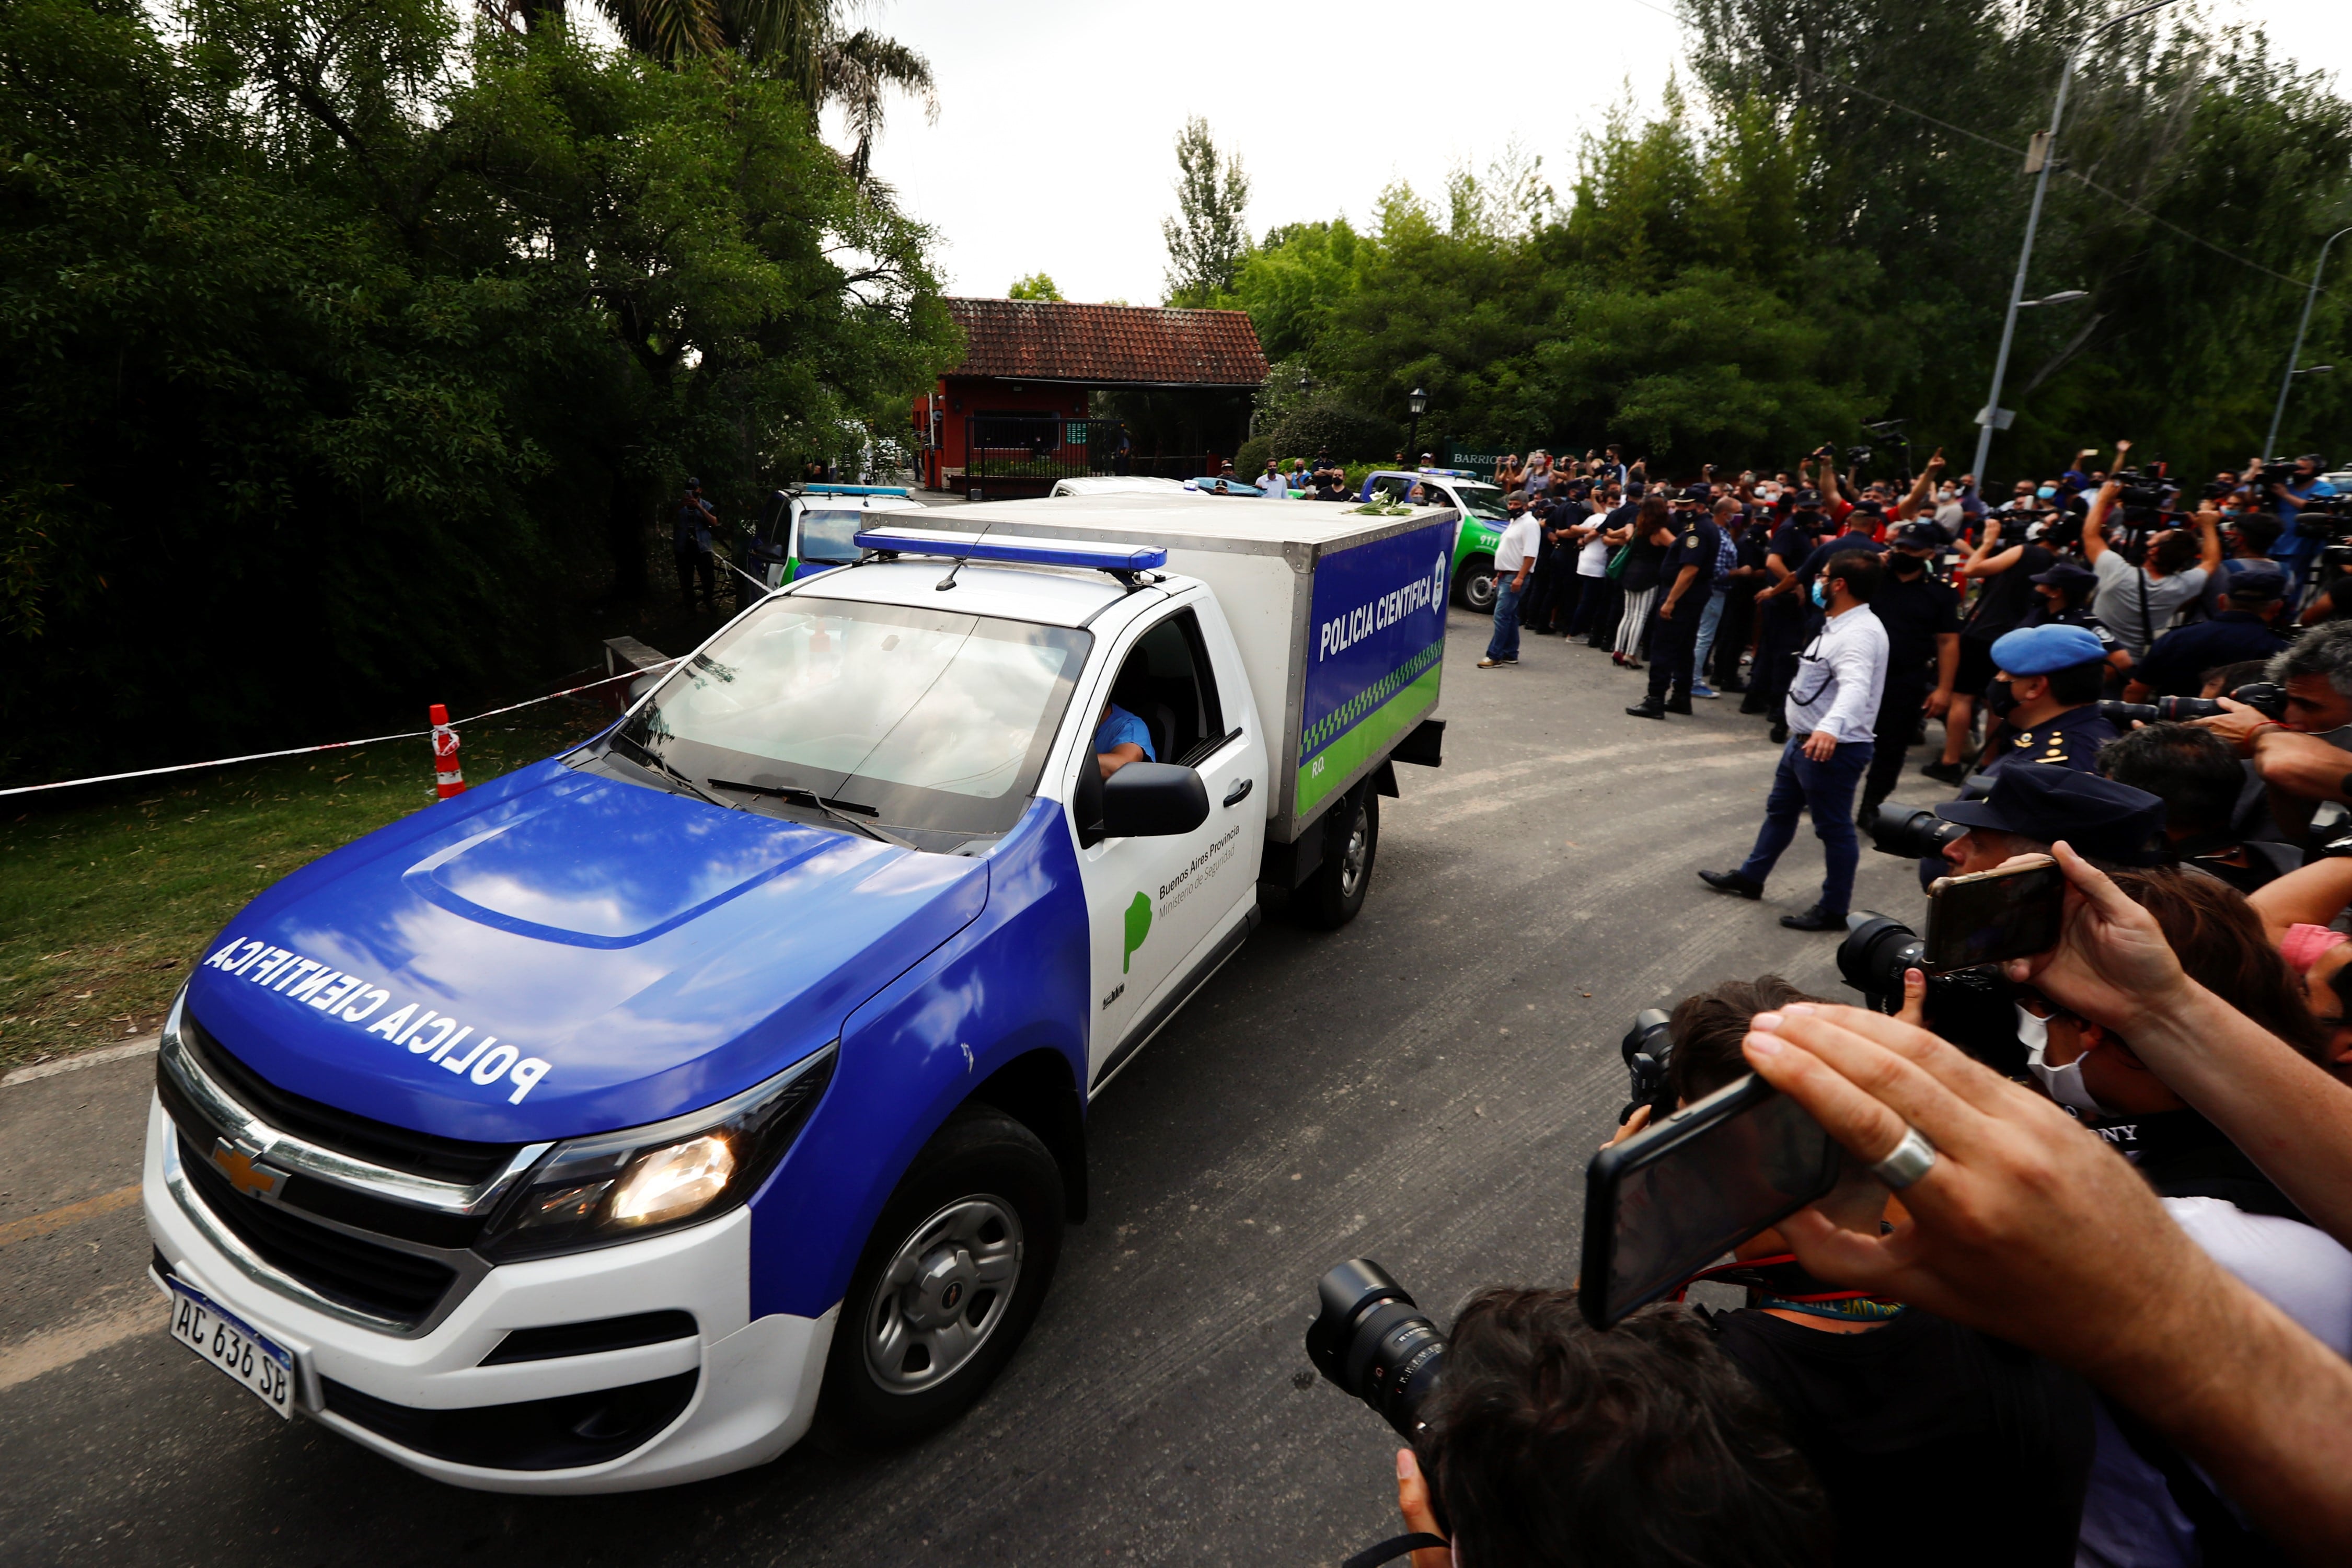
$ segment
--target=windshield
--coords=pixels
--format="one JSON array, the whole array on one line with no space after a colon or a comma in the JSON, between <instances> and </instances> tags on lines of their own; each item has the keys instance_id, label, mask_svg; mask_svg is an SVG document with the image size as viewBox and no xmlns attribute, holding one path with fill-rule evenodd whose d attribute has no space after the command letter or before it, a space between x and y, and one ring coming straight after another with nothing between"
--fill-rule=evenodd
<instances>
[{"instance_id":1,"label":"windshield","mask_svg":"<svg viewBox=\"0 0 2352 1568\"><path fill-rule=\"evenodd\" d=\"M806 510L802 517L798 560L828 564L854 564L861 553L852 540L864 525L866 514L856 510Z\"/></svg>"},{"instance_id":2,"label":"windshield","mask_svg":"<svg viewBox=\"0 0 2352 1568\"><path fill-rule=\"evenodd\" d=\"M1481 482L1457 482L1452 487L1464 510L1472 517L1489 521L1507 521L1507 510L1501 504L1503 492L1496 486Z\"/></svg>"},{"instance_id":3,"label":"windshield","mask_svg":"<svg viewBox=\"0 0 2352 1568\"><path fill-rule=\"evenodd\" d=\"M967 615L791 595L769 600L670 677L619 732L619 759L640 763L639 750L725 803L824 823L826 805L931 848L1012 827L1025 805L1092 639L1087 632Z\"/></svg>"}]
</instances>

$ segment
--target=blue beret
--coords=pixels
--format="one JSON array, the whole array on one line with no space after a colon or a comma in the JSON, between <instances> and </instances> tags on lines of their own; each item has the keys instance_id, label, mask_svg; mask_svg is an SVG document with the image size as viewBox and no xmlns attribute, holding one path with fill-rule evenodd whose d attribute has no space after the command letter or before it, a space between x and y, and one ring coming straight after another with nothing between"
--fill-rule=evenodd
<instances>
[{"instance_id":1,"label":"blue beret","mask_svg":"<svg viewBox=\"0 0 2352 1568\"><path fill-rule=\"evenodd\" d=\"M2011 631L1994 641L1990 652L1996 668L2013 676L2039 676L2105 658L2105 649L2096 637L2086 628L2066 625L2045 625Z\"/></svg>"}]
</instances>

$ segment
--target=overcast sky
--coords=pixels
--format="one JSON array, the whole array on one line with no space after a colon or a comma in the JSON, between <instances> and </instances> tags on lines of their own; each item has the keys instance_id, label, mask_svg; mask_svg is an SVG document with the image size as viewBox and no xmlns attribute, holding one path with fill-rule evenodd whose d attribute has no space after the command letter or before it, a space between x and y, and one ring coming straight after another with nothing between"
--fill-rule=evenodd
<instances>
[{"instance_id":1,"label":"overcast sky","mask_svg":"<svg viewBox=\"0 0 2352 1568\"><path fill-rule=\"evenodd\" d=\"M1221 145L1240 150L1251 184L1250 229L1340 215L1362 221L1383 185L1399 178L1434 195L1454 165L1484 170L1516 140L1565 196L1579 137L1629 89L1646 110L1684 56L1678 24L1639 0L1492 0L1446 6L1371 0L1199 0L1179 6L1055 0L874 0L863 19L929 56L938 75L942 112L931 127L911 101L895 104L874 162L910 212L940 231L940 256L950 292L1001 297L1013 279L1042 268L1070 300L1158 302L1165 258L1159 221L1174 208L1172 141L1189 114L1204 115ZM2209 0L2210 15L2262 22L2281 54L2336 71L2352 61L2352 5L2344 0ZM1565 68L1579 85L1570 92L1508 84Z\"/></svg>"}]
</instances>

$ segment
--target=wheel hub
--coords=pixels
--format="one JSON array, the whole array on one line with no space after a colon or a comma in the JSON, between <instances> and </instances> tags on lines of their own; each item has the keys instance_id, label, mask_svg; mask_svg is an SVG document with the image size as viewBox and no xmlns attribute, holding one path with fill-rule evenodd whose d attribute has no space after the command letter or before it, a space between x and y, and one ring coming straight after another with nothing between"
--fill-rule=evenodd
<instances>
[{"instance_id":1,"label":"wheel hub","mask_svg":"<svg viewBox=\"0 0 2352 1568\"><path fill-rule=\"evenodd\" d=\"M1023 1252L1022 1227L1012 1204L994 1197L975 1195L940 1208L908 1237L877 1283L865 1325L864 1345L867 1368L877 1385L892 1393L917 1394L936 1386L955 1373L976 1353L1003 1321L1019 1279Z\"/></svg>"}]
</instances>

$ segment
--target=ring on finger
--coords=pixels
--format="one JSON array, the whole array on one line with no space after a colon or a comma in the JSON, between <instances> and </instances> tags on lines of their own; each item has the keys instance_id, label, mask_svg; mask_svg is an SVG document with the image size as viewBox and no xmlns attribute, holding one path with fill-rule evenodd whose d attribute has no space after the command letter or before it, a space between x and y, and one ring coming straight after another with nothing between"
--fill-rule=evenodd
<instances>
[{"instance_id":1,"label":"ring on finger","mask_svg":"<svg viewBox=\"0 0 2352 1568\"><path fill-rule=\"evenodd\" d=\"M1916 1127L1906 1125L1904 1137L1889 1153L1870 1166L1873 1173L1888 1189L1899 1191L1914 1184L1933 1167L1937 1159L1937 1152L1927 1137Z\"/></svg>"}]
</instances>

